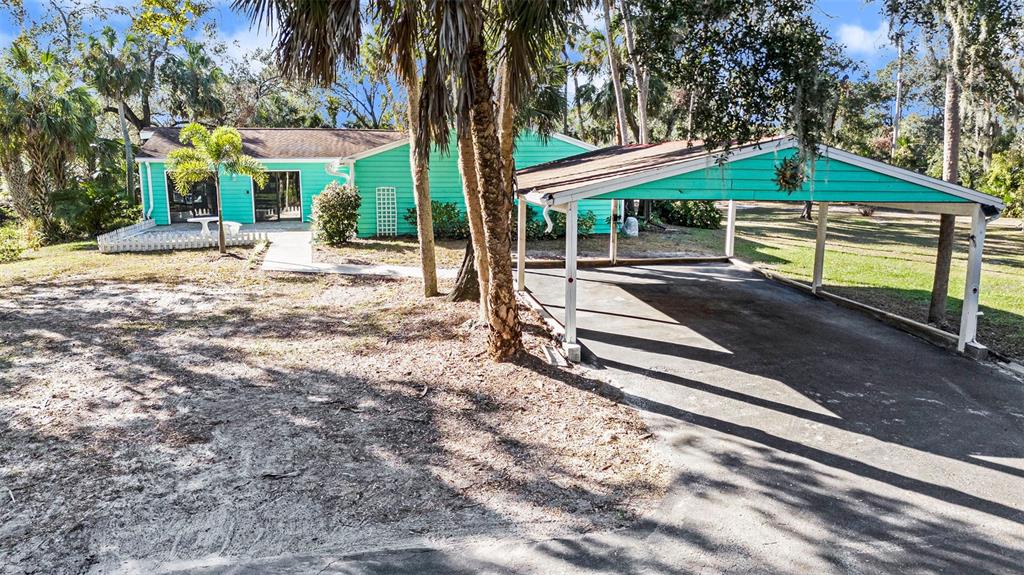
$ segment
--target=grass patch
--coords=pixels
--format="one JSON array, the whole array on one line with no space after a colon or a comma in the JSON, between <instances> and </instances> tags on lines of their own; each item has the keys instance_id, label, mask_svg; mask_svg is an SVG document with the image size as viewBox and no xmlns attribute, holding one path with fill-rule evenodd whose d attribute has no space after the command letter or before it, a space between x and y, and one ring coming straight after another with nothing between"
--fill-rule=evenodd
<instances>
[{"instance_id":1,"label":"grass patch","mask_svg":"<svg viewBox=\"0 0 1024 575\"><path fill-rule=\"evenodd\" d=\"M823 282L829 291L921 321L926 319L933 278L938 217L878 211L873 217L864 217L852 210L838 209L830 213ZM979 341L997 351L1015 357L1024 357L1024 236L1017 221L998 220L989 226L986 239L980 305L983 315L979 321ZM811 282L816 223L798 220L794 209L754 208L739 212L736 249L737 255L797 280ZM957 235L949 286L948 330L958 332L966 269L969 218L958 218Z\"/></svg>"},{"instance_id":2,"label":"grass patch","mask_svg":"<svg viewBox=\"0 0 1024 575\"><path fill-rule=\"evenodd\" d=\"M378 238L356 238L347 245L339 247L320 245L314 246L314 262L363 265L393 265L419 267L419 245L416 237L380 237ZM465 252L466 240L436 240L435 245L435 256L437 268L459 268Z\"/></svg>"}]
</instances>

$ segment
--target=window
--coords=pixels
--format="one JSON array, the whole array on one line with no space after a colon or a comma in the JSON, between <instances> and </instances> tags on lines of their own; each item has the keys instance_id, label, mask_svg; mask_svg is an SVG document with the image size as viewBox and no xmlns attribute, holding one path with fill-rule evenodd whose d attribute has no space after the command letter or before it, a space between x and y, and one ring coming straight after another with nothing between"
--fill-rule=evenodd
<instances>
[{"instance_id":1,"label":"window","mask_svg":"<svg viewBox=\"0 0 1024 575\"><path fill-rule=\"evenodd\" d=\"M185 222L188 218L204 216L217 216L217 207L216 186L212 176L206 180L192 185L186 195L179 194L169 172L166 175L166 183L168 192L170 223Z\"/></svg>"},{"instance_id":2,"label":"window","mask_svg":"<svg viewBox=\"0 0 1024 575\"><path fill-rule=\"evenodd\" d=\"M268 171L268 180L265 186L255 186L255 216L257 221L301 220L302 216L300 171Z\"/></svg>"}]
</instances>

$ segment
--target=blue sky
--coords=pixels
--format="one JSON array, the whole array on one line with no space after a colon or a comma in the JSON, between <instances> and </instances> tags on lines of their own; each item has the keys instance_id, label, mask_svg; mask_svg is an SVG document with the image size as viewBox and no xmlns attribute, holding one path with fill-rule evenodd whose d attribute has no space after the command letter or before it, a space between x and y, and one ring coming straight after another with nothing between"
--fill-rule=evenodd
<instances>
[{"instance_id":1,"label":"blue sky","mask_svg":"<svg viewBox=\"0 0 1024 575\"><path fill-rule=\"evenodd\" d=\"M880 12L882 3L859 0L817 0L813 16L830 32L834 40L844 45L848 55L867 64L868 69L875 70L882 66L895 55L887 37L887 26ZM237 56L256 47L266 47L268 40L266 34L250 29L248 21L229 9L230 0L215 0L213 9L205 18L216 23L222 37L232 46L238 46L232 50ZM4 11L0 18L0 45L5 46L18 31L16 22ZM44 0L24 0L30 15L39 15L43 11ZM109 24L116 26L123 23L115 21L95 22L97 29ZM105 3L113 5L130 3L130 0L101 0Z\"/></svg>"}]
</instances>

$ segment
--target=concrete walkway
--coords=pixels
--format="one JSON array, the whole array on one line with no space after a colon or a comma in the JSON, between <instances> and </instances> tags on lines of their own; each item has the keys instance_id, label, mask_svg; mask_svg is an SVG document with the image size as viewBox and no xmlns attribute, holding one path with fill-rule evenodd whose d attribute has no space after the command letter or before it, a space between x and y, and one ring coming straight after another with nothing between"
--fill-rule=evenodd
<instances>
[{"instance_id":1,"label":"concrete walkway","mask_svg":"<svg viewBox=\"0 0 1024 575\"><path fill-rule=\"evenodd\" d=\"M372 265L335 264L314 262L311 232L307 230L268 231L270 244L261 269L265 271L307 273L318 273L396 277L422 277L419 266ZM438 268L438 278L455 278L458 270L452 269Z\"/></svg>"}]
</instances>

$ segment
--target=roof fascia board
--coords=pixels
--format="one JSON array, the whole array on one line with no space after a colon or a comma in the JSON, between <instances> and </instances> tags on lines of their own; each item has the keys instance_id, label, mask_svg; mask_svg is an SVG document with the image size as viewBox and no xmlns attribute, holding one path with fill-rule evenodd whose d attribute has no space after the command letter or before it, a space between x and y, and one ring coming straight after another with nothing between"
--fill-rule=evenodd
<instances>
[{"instance_id":1,"label":"roof fascia board","mask_svg":"<svg viewBox=\"0 0 1024 575\"><path fill-rule=\"evenodd\" d=\"M355 161L360 160L406 145L410 144L410 140L406 137L404 137L380 146L341 158L342 161Z\"/></svg>"},{"instance_id":2,"label":"roof fascia board","mask_svg":"<svg viewBox=\"0 0 1024 575\"><path fill-rule=\"evenodd\" d=\"M654 168L639 174L623 176L611 180L553 194L550 198L551 205L558 205L624 189L630 187L692 172L714 165L716 157L723 153L719 152L706 155L666 167ZM769 152L789 149L795 145L793 138L783 138L741 147L728 152L727 162L749 158Z\"/></svg>"},{"instance_id":3,"label":"roof fascia board","mask_svg":"<svg viewBox=\"0 0 1024 575\"><path fill-rule=\"evenodd\" d=\"M1003 210L1006 206L1000 199L965 187L867 158L828 146L822 145L825 157L831 158L905 181L919 185L976 203L991 205Z\"/></svg>"},{"instance_id":4,"label":"roof fascia board","mask_svg":"<svg viewBox=\"0 0 1024 575\"><path fill-rule=\"evenodd\" d=\"M590 151L598 149L600 147L564 134L555 132L551 134L551 137L567 143L572 144Z\"/></svg>"},{"instance_id":5,"label":"roof fascia board","mask_svg":"<svg viewBox=\"0 0 1024 575\"><path fill-rule=\"evenodd\" d=\"M321 158L253 158L256 160L263 163L327 163L336 161L339 158L333 157L325 157ZM167 157L160 158L150 157L137 157L134 161L141 163L155 162L166 163L170 159Z\"/></svg>"}]
</instances>

